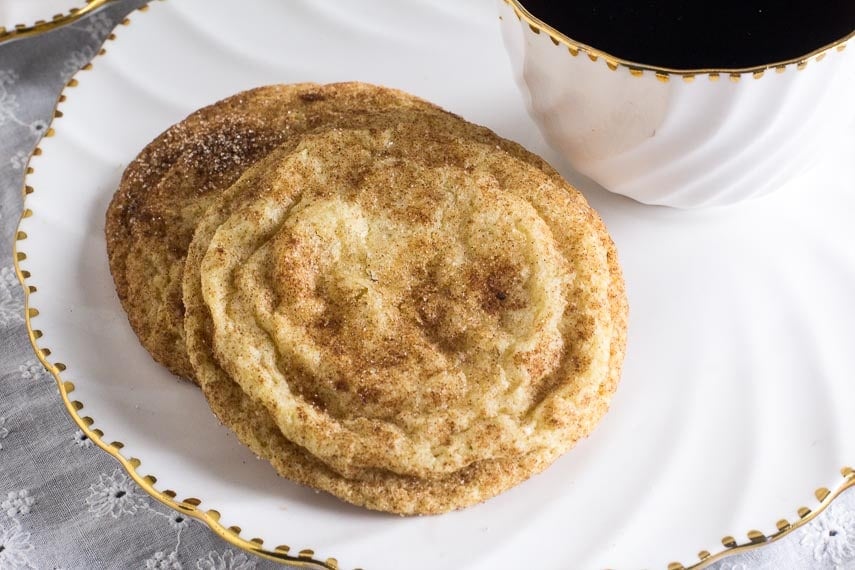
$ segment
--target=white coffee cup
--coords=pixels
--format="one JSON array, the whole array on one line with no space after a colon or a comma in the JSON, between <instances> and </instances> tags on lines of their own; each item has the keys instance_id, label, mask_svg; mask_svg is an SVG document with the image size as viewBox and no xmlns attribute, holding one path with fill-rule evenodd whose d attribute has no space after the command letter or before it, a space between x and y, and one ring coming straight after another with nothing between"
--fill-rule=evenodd
<instances>
[{"instance_id":1,"label":"white coffee cup","mask_svg":"<svg viewBox=\"0 0 855 570\"><path fill-rule=\"evenodd\" d=\"M562 154L575 169L600 183L607 189L643 202L685 208L724 205L770 193L810 164L845 132L855 127L855 45L847 48L855 33L799 58L746 69L675 70L626 61L567 37L527 12L519 0L497 0L505 43L530 112L549 144Z\"/></svg>"}]
</instances>

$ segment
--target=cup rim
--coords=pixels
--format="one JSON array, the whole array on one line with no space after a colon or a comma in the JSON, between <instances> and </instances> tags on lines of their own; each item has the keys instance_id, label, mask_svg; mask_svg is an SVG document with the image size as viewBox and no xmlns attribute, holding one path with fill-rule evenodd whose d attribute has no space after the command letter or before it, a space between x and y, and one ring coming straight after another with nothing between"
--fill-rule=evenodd
<instances>
[{"instance_id":1,"label":"cup rim","mask_svg":"<svg viewBox=\"0 0 855 570\"><path fill-rule=\"evenodd\" d=\"M855 30L838 40L820 47L804 55L786 60L782 60L756 66L739 68L700 68L678 69L641 63L615 56L609 53L573 39L531 14L523 5L521 0L502 0L510 5L519 19L525 21L533 32L537 34L543 32L547 33L556 45L562 43L569 48L572 55L576 55L580 52L585 52L594 62L601 57L613 71L620 67L627 67L633 75L641 75L646 71L655 73L660 79L667 80L669 75L682 76L686 79L699 75L707 74L711 76L728 75L736 79L743 74L751 74L756 78L762 77L765 71L771 69L782 73L787 66L796 65L801 71L812 58L819 62L832 50L843 51L849 40L855 38Z\"/></svg>"}]
</instances>

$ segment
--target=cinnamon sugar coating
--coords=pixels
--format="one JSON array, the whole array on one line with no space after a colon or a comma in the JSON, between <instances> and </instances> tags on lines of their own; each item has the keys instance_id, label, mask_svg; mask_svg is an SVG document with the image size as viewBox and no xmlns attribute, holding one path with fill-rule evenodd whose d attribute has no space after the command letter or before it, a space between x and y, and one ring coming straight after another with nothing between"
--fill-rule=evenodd
<instances>
[{"instance_id":1,"label":"cinnamon sugar coating","mask_svg":"<svg viewBox=\"0 0 855 570\"><path fill-rule=\"evenodd\" d=\"M437 108L432 105L394 90L354 83L328 87L304 82L304 84L266 86L242 92L197 111L167 130L144 148L126 169L106 214L106 238L110 268L118 296L141 343L155 359L177 375L191 380L195 378L185 349L181 287L184 259L198 220L218 196L226 189L251 165L288 140L296 140L306 132L348 123L363 114L401 107L418 107L427 111Z\"/></svg>"},{"instance_id":2,"label":"cinnamon sugar coating","mask_svg":"<svg viewBox=\"0 0 855 570\"><path fill-rule=\"evenodd\" d=\"M627 302L614 248L602 223L580 195L538 157L488 131L434 108L365 113L357 120L286 141L245 172L201 217L187 257L183 278L186 342L192 365L214 413L259 455L268 459L284 477L327 491L355 504L404 514L441 512L483 501L540 471L591 431L606 410L619 378L625 343Z\"/></svg>"}]
</instances>

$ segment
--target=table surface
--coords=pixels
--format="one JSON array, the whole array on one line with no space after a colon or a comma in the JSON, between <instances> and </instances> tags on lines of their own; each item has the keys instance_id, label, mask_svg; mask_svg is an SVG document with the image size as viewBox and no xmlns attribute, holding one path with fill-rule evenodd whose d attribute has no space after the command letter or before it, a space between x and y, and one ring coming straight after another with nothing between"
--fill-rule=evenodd
<instances>
[{"instance_id":1,"label":"table surface","mask_svg":"<svg viewBox=\"0 0 855 570\"><path fill-rule=\"evenodd\" d=\"M200 523L171 511L149 497L132 482L116 462L85 439L66 414L53 379L36 360L28 340L23 315L23 294L15 274L10 252L22 206L21 187L28 156L48 127L58 93L71 76L94 56L102 42L124 15L144 2L140 0L120 0L70 26L35 37L0 43L0 569L27 568L118 568L243 570L280 567L273 563L233 549ZM711 566L716 569L855 569L855 490L849 490L816 520L772 545L727 558Z\"/></svg>"}]
</instances>

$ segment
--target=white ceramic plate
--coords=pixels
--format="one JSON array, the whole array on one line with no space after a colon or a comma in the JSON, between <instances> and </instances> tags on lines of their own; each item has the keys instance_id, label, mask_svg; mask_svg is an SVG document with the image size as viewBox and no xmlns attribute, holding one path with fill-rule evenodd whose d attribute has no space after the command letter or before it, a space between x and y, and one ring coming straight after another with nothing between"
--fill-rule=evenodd
<instances>
[{"instance_id":1,"label":"white ceramic plate","mask_svg":"<svg viewBox=\"0 0 855 570\"><path fill-rule=\"evenodd\" d=\"M0 37L18 31L24 31L28 32L51 23L60 23L70 19L77 13L86 13L110 0L1 0L0 5L0 28L7 32L0 33Z\"/></svg>"},{"instance_id":2,"label":"white ceramic plate","mask_svg":"<svg viewBox=\"0 0 855 570\"><path fill-rule=\"evenodd\" d=\"M75 387L68 406L78 421L104 433L98 443L119 457L150 492L169 504L191 497L177 506L207 521L231 542L270 553L277 544L322 561L334 556L345 569L636 568L699 564L698 551L720 553L727 534L738 544L777 532L776 520L798 521L797 506L817 510L816 487L839 489L855 477L841 478L840 469L855 460L855 294L855 228L850 219L855 207L855 138L844 140L820 167L768 198L728 209L688 212L645 206L607 193L569 171L546 146L528 115L511 75L492 0L233 1L169 0L135 15L89 71L80 72L59 108L63 114L33 160L18 249L19 267L29 287L34 341ZM361 80L402 88L438 103L543 155L577 183L604 217L618 245L632 306L625 374L609 414L591 437L539 476L482 505L442 516L403 518L364 511L280 479L217 424L196 387L177 381L152 361L137 342L118 303L108 270L103 233L104 211L125 166L150 139L194 109L246 88L274 82Z\"/></svg>"}]
</instances>

